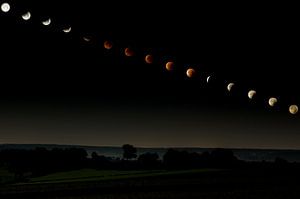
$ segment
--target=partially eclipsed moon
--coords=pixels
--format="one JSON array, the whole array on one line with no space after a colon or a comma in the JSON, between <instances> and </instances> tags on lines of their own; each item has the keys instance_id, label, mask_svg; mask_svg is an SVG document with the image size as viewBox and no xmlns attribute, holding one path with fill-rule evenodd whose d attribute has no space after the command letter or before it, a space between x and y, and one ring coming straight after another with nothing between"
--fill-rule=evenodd
<instances>
[{"instance_id":1,"label":"partially eclipsed moon","mask_svg":"<svg viewBox=\"0 0 300 199\"><path fill-rule=\"evenodd\" d=\"M250 99L254 99L252 98L256 95L256 91L254 90L250 90L248 93L248 98Z\"/></svg>"},{"instance_id":2,"label":"partially eclipsed moon","mask_svg":"<svg viewBox=\"0 0 300 199\"><path fill-rule=\"evenodd\" d=\"M187 77L192 78L195 74L196 73L195 69L191 68L190 68L188 69L187 69L186 73Z\"/></svg>"},{"instance_id":3,"label":"partially eclipsed moon","mask_svg":"<svg viewBox=\"0 0 300 199\"><path fill-rule=\"evenodd\" d=\"M153 56L149 54L150 55L146 55L145 60L146 63L151 64L153 63Z\"/></svg>"},{"instance_id":4,"label":"partially eclipsed moon","mask_svg":"<svg viewBox=\"0 0 300 199\"><path fill-rule=\"evenodd\" d=\"M66 33L70 33L72 29L70 26L69 28L67 28L63 29L63 32Z\"/></svg>"},{"instance_id":5,"label":"partially eclipsed moon","mask_svg":"<svg viewBox=\"0 0 300 199\"><path fill-rule=\"evenodd\" d=\"M29 20L31 18L31 14L32 13L28 12L24 14L23 13L22 18L24 20Z\"/></svg>"},{"instance_id":6,"label":"partially eclipsed moon","mask_svg":"<svg viewBox=\"0 0 300 199\"><path fill-rule=\"evenodd\" d=\"M208 84L211 78L211 76L208 76L207 78L207 82Z\"/></svg>"},{"instance_id":7,"label":"partially eclipsed moon","mask_svg":"<svg viewBox=\"0 0 300 199\"><path fill-rule=\"evenodd\" d=\"M174 67L174 62L170 61L166 63L166 66L165 66L168 71L172 71Z\"/></svg>"},{"instance_id":8,"label":"partially eclipsed moon","mask_svg":"<svg viewBox=\"0 0 300 199\"><path fill-rule=\"evenodd\" d=\"M112 42L108 41L105 41L104 44L104 48L108 50L112 49L113 45Z\"/></svg>"},{"instance_id":9,"label":"partially eclipsed moon","mask_svg":"<svg viewBox=\"0 0 300 199\"><path fill-rule=\"evenodd\" d=\"M271 107L274 107L278 101L277 98L273 97L271 97L268 102Z\"/></svg>"},{"instance_id":10,"label":"partially eclipsed moon","mask_svg":"<svg viewBox=\"0 0 300 199\"><path fill-rule=\"evenodd\" d=\"M51 19L50 18L44 21L42 21L42 24L46 26L47 26L51 24Z\"/></svg>"},{"instance_id":11,"label":"partially eclipsed moon","mask_svg":"<svg viewBox=\"0 0 300 199\"><path fill-rule=\"evenodd\" d=\"M10 5L7 3L2 3L1 6L1 10L4 12L9 12L10 8Z\"/></svg>"},{"instance_id":12,"label":"partially eclipsed moon","mask_svg":"<svg viewBox=\"0 0 300 199\"><path fill-rule=\"evenodd\" d=\"M130 48L125 48L125 52L124 50L126 56L130 57L134 55L134 53L132 49Z\"/></svg>"},{"instance_id":13,"label":"partially eclipsed moon","mask_svg":"<svg viewBox=\"0 0 300 199\"><path fill-rule=\"evenodd\" d=\"M235 84L233 83L229 83L227 86L227 90L230 92Z\"/></svg>"},{"instance_id":14,"label":"partially eclipsed moon","mask_svg":"<svg viewBox=\"0 0 300 199\"><path fill-rule=\"evenodd\" d=\"M298 113L298 106L296 105L291 105L289 108L289 112L294 115Z\"/></svg>"},{"instance_id":15,"label":"partially eclipsed moon","mask_svg":"<svg viewBox=\"0 0 300 199\"><path fill-rule=\"evenodd\" d=\"M87 42L90 42L91 40L91 39L87 37L83 37L83 40Z\"/></svg>"}]
</instances>

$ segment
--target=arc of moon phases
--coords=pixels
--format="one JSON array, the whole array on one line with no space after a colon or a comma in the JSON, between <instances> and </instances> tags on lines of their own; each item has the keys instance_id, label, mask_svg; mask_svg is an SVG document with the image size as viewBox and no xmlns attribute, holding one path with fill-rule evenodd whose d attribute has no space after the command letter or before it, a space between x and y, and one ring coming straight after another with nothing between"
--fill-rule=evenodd
<instances>
[{"instance_id":1,"label":"arc of moon phases","mask_svg":"<svg viewBox=\"0 0 300 199\"><path fill-rule=\"evenodd\" d=\"M188 69L187 69L186 73L187 77L192 78L195 74L196 73L195 69L191 68L190 68Z\"/></svg>"},{"instance_id":2,"label":"arc of moon phases","mask_svg":"<svg viewBox=\"0 0 300 199\"><path fill-rule=\"evenodd\" d=\"M294 115L298 113L298 106L296 105L290 105L289 108L289 112Z\"/></svg>"},{"instance_id":3,"label":"arc of moon phases","mask_svg":"<svg viewBox=\"0 0 300 199\"><path fill-rule=\"evenodd\" d=\"M230 92L232 89L234 85L235 87L235 84L233 83L229 83L227 86L227 90Z\"/></svg>"},{"instance_id":4,"label":"arc of moon phases","mask_svg":"<svg viewBox=\"0 0 300 199\"><path fill-rule=\"evenodd\" d=\"M1 6L1 10L6 13L7 12L11 11L10 10L10 4L6 3L2 3Z\"/></svg>"},{"instance_id":5,"label":"arc of moon phases","mask_svg":"<svg viewBox=\"0 0 300 199\"><path fill-rule=\"evenodd\" d=\"M105 41L104 44L104 48L108 50L112 49L113 45L112 42L108 41Z\"/></svg>"},{"instance_id":6,"label":"arc of moon phases","mask_svg":"<svg viewBox=\"0 0 300 199\"><path fill-rule=\"evenodd\" d=\"M26 13L22 15L22 19L25 20L29 20L31 17L31 13L30 12L26 12Z\"/></svg>"},{"instance_id":7,"label":"arc of moon phases","mask_svg":"<svg viewBox=\"0 0 300 199\"><path fill-rule=\"evenodd\" d=\"M170 61L166 63L166 66L165 66L168 71L172 71L174 67L174 62Z\"/></svg>"},{"instance_id":8,"label":"arc of moon phases","mask_svg":"<svg viewBox=\"0 0 300 199\"><path fill-rule=\"evenodd\" d=\"M207 82L208 84L211 78L211 76L208 76L206 80Z\"/></svg>"},{"instance_id":9,"label":"arc of moon phases","mask_svg":"<svg viewBox=\"0 0 300 199\"><path fill-rule=\"evenodd\" d=\"M145 62L148 64L152 64L153 62L153 56L149 54L145 56Z\"/></svg>"},{"instance_id":10,"label":"arc of moon phases","mask_svg":"<svg viewBox=\"0 0 300 199\"><path fill-rule=\"evenodd\" d=\"M256 91L254 90L250 90L248 93L248 98L250 99L254 99L252 98L256 95Z\"/></svg>"},{"instance_id":11,"label":"arc of moon phases","mask_svg":"<svg viewBox=\"0 0 300 199\"><path fill-rule=\"evenodd\" d=\"M272 107L274 107L278 101L277 98L273 97L271 97L268 101L269 105Z\"/></svg>"},{"instance_id":12,"label":"arc of moon phases","mask_svg":"<svg viewBox=\"0 0 300 199\"><path fill-rule=\"evenodd\" d=\"M50 25L51 23L51 18L48 19L44 21L42 21L42 24L46 26Z\"/></svg>"},{"instance_id":13,"label":"arc of moon phases","mask_svg":"<svg viewBox=\"0 0 300 199\"><path fill-rule=\"evenodd\" d=\"M72 29L70 26L69 28L67 28L63 29L63 32L66 33L70 33Z\"/></svg>"},{"instance_id":14,"label":"arc of moon phases","mask_svg":"<svg viewBox=\"0 0 300 199\"><path fill-rule=\"evenodd\" d=\"M134 55L134 53L132 49L130 48L125 48L125 52L124 50L126 56L130 57Z\"/></svg>"}]
</instances>

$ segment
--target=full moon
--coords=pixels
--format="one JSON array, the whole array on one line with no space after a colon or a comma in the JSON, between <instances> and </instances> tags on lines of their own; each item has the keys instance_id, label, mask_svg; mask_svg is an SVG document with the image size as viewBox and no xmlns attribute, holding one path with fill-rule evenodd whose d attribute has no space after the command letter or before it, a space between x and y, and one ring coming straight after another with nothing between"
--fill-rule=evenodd
<instances>
[{"instance_id":1,"label":"full moon","mask_svg":"<svg viewBox=\"0 0 300 199\"><path fill-rule=\"evenodd\" d=\"M133 50L130 48L125 48L125 55L129 57L133 56L134 54Z\"/></svg>"},{"instance_id":2,"label":"full moon","mask_svg":"<svg viewBox=\"0 0 300 199\"><path fill-rule=\"evenodd\" d=\"M65 33L67 33L71 32L72 28L70 27L68 28L63 29L64 34Z\"/></svg>"},{"instance_id":3,"label":"full moon","mask_svg":"<svg viewBox=\"0 0 300 199\"><path fill-rule=\"evenodd\" d=\"M104 48L108 50L112 49L113 45L112 42L108 41L105 41L104 44Z\"/></svg>"},{"instance_id":4,"label":"full moon","mask_svg":"<svg viewBox=\"0 0 300 199\"><path fill-rule=\"evenodd\" d=\"M31 14L32 13L28 12L24 14L23 13L22 18L24 20L29 20L31 18Z\"/></svg>"},{"instance_id":5,"label":"full moon","mask_svg":"<svg viewBox=\"0 0 300 199\"><path fill-rule=\"evenodd\" d=\"M5 3L1 4L1 10L4 12L9 12L10 8L10 5L8 3Z\"/></svg>"},{"instance_id":6,"label":"full moon","mask_svg":"<svg viewBox=\"0 0 300 199\"><path fill-rule=\"evenodd\" d=\"M252 98L256 95L256 91L254 90L250 90L248 93L248 98L250 99L254 99Z\"/></svg>"},{"instance_id":7,"label":"full moon","mask_svg":"<svg viewBox=\"0 0 300 199\"><path fill-rule=\"evenodd\" d=\"M46 26L47 26L51 24L51 19L50 18L44 21L42 21L42 24Z\"/></svg>"},{"instance_id":8,"label":"full moon","mask_svg":"<svg viewBox=\"0 0 300 199\"><path fill-rule=\"evenodd\" d=\"M146 54L145 61L146 63L151 64L153 63L153 56L149 54L147 56Z\"/></svg>"},{"instance_id":9,"label":"full moon","mask_svg":"<svg viewBox=\"0 0 300 199\"><path fill-rule=\"evenodd\" d=\"M165 66L168 71L172 71L174 67L174 62L170 61L166 63L166 66Z\"/></svg>"},{"instance_id":10,"label":"full moon","mask_svg":"<svg viewBox=\"0 0 300 199\"><path fill-rule=\"evenodd\" d=\"M187 77L192 78L195 74L196 73L195 69L191 68L190 68L188 69L187 69L186 73Z\"/></svg>"},{"instance_id":11,"label":"full moon","mask_svg":"<svg viewBox=\"0 0 300 199\"><path fill-rule=\"evenodd\" d=\"M269 105L272 107L274 107L278 101L277 98L273 97L271 97L268 101Z\"/></svg>"},{"instance_id":12,"label":"full moon","mask_svg":"<svg viewBox=\"0 0 300 199\"><path fill-rule=\"evenodd\" d=\"M289 112L294 115L298 113L298 106L296 105L292 105L290 106L289 107Z\"/></svg>"},{"instance_id":13,"label":"full moon","mask_svg":"<svg viewBox=\"0 0 300 199\"><path fill-rule=\"evenodd\" d=\"M229 83L227 86L227 90L230 92L235 84L233 83Z\"/></svg>"}]
</instances>

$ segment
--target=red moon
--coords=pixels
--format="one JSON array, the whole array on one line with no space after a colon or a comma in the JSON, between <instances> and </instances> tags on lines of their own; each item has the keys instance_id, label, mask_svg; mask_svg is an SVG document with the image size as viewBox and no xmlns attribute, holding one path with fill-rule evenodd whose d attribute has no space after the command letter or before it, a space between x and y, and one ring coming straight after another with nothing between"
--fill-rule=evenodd
<instances>
[{"instance_id":1,"label":"red moon","mask_svg":"<svg viewBox=\"0 0 300 199\"><path fill-rule=\"evenodd\" d=\"M186 73L187 77L191 78L195 75L196 71L192 68L188 68L190 69L187 69Z\"/></svg>"},{"instance_id":2,"label":"red moon","mask_svg":"<svg viewBox=\"0 0 300 199\"><path fill-rule=\"evenodd\" d=\"M104 48L108 50L112 49L113 45L112 42L108 41L105 41L104 44Z\"/></svg>"},{"instance_id":3,"label":"red moon","mask_svg":"<svg viewBox=\"0 0 300 199\"><path fill-rule=\"evenodd\" d=\"M174 67L174 62L170 61L166 63L166 66L165 66L168 71L172 71Z\"/></svg>"},{"instance_id":4,"label":"red moon","mask_svg":"<svg viewBox=\"0 0 300 199\"><path fill-rule=\"evenodd\" d=\"M145 60L146 63L151 64L153 63L153 56L149 54L150 55L146 55Z\"/></svg>"},{"instance_id":5,"label":"red moon","mask_svg":"<svg viewBox=\"0 0 300 199\"><path fill-rule=\"evenodd\" d=\"M134 53L132 49L128 48L126 48L125 51L125 55L129 57L134 55Z\"/></svg>"}]
</instances>

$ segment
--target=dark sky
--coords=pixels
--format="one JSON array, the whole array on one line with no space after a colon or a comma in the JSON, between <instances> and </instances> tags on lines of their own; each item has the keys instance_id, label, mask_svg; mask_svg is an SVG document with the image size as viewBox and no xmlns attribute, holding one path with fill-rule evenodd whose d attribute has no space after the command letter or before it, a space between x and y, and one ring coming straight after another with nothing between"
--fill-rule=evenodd
<instances>
[{"instance_id":1,"label":"dark sky","mask_svg":"<svg viewBox=\"0 0 300 199\"><path fill-rule=\"evenodd\" d=\"M128 143L138 146L162 146L235 147L258 148L300 148L300 116L288 114L288 105L293 104L300 104L299 77L297 70L299 63L299 31L297 25L297 13L292 10L293 6L275 5L198 5L193 1L185 1L177 4L140 1L140 3L111 1L96 3L91 0L79 2L71 1L45 1L24 0L20 1L9 1L12 9L7 13L0 12L1 91L0 96L0 143L43 143L97 145L120 145ZM169 60L175 60L175 69L171 72L165 71L164 64ZM267 101L271 96L278 97L279 102L275 108L268 107ZM184 73L188 67L196 68L196 76L190 80ZM154 55L154 64L149 65L144 62L144 56L149 53ZM124 56L125 47L133 47L136 56L130 57ZM257 97L250 101L247 97L248 89L257 89ZM105 50L102 43L106 40L111 40L114 44L113 50ZM28 21L21 20L21 15L28 11L32 12L32 18ZM236 85L231 93L226 91L226 85L233 80ZM46 27L40 23L49 17L53 20L51 25ZM72 31L68 34L63 33L62 28L72 25ZM208 85L205 78L212 74L212 80ZM83 37L91 38L91 42L84 42Z\"/></svg>"}]
</instances>

